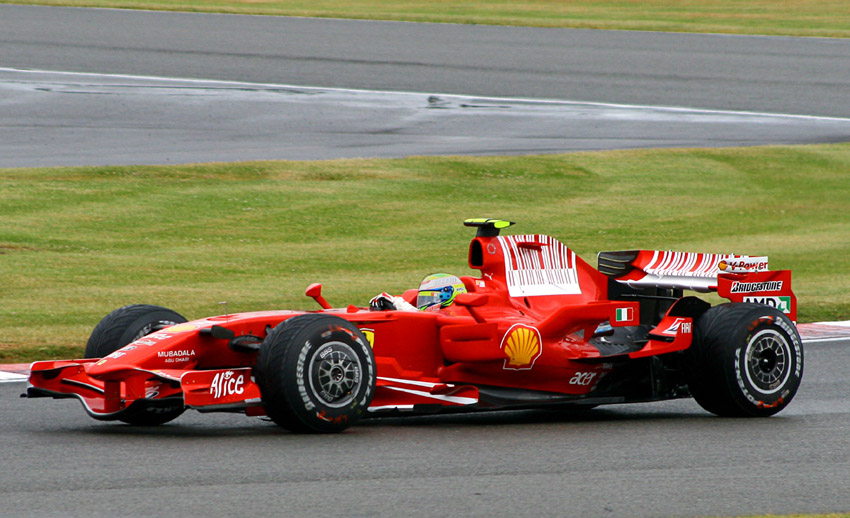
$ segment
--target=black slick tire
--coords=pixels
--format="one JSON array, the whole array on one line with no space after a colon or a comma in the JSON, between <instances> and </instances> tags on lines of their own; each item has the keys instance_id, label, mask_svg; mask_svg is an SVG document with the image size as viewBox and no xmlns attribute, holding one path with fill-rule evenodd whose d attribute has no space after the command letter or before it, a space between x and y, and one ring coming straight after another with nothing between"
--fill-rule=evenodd
<instances>
[{"instance_id":1,"label":"black slick tire","mask_svg":"<svg viewBox=\"0 0 850 518\"><path fill-rule=\"evenodd\" d=\"M268 334L261 346L254 374L261 391L263 403L268 416L279 426L297 433L331 433L343 431L364 416L375 392L376 376L374 356L368 341L355 325L339 317L323 314L306 314L293 317L281 323Z\"/></svg>"},{"instance_id":2,"label":"black slick tire","mask_svg":"<svg viewBox=\"0 0 850 518\"><path fill-rule=\"evenodd\" d=\"M775 414L787 406L797 392L803 373L803 345L795 326L785 314L769 306L746 303L730 303L711 307L696 320L692 347L685 352L688 384L693 398L706 410L720 416L729 417L767 417Z\"/></svg>"},{"instance_id":3,"label":"black slick tire","mask_svg":"<svg viewBox=\"0 0 850 518\"><path fill-rule=\"evenodd\" d=\"M94 329L86 345L85 358L101 358L109 355L139 338L176 324L186 322L186 318L170 309L153 305L138 304L127 306L114 310L103 318ZM167 400L158 401L156 405L143 405L131 406L121 413L120 421L131 425L152 426L163 424L176 418L184 412L185 408L182 403L182 397L172 403Z\"/></svg>"},{"instance_id":4,"label":"black slick tire","mask_svg":"<svg viewBox=\"0 0 850 518\"><path fill-rule=\"evenodd\" d=\"M166 327L186 322L186 318L170 309L158 306L141 304L135 304L122 307L113 311L104 317L94 329L87 343L85 351L85 358L101 358L112 353L145 335L158 331Z\"/></svg>"}]
</instances>

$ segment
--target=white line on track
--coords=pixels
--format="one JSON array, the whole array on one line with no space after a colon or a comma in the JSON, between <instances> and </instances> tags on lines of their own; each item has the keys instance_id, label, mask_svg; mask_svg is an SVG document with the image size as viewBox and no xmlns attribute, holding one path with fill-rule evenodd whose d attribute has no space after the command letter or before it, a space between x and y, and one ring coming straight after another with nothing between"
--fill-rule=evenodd
<instances>
[{"instance_id":1,"label":"white line on track","mask_svg":"<svg viewBox=\"0 0 850 518\"><path fill-rule=\"evenodd\" d=\"M846 337L831 337L829 338L805 339L802 340L803 344L821 343L837 341L846 341L850 338Z\"/></svg>"},{"instance_id":2,"label":"white line on track","mask_svg":"<svg viewBox=\"0 0 850 518\"><path fill-rule=\"evenodd\" d=\"M23 374L15 373L11 373L0 371L0 383L17 382L22 382L27 380L27 375Z\"/></svg>"},{"instance_id":3,"label":"white line on track","mask_svg":"<svg viewBox=\"0 0 850 518\"><path fill-rule=\"evenodd\" d=\"M431 95L449 98L474 99L496 102L509 102L548 105L573 106L587 106L618 109L646 110L688 114L704 114L777 118L816 121L850 122L850 118L744 111L722 110L669 106L638 105L567 100L477 96L472 94L450 94L431 92L392 91L328 87L323 87L267 83L256 83L222 80L213 80L135 75L43 70L0 67L0 72L26 73L36 75L44 75L48 74L81 77L151 81L197 84L214 84L233 87L245 87L307 90L362 94L384 94L420 96Z\"/></svg>"},{"instance_id":4,"label":"white line on track","mask_svg":"<svg viewBox=\"0 0 850 518\"><path fill-rule=\"evenodd\" d=\"M812 324L814 325L826 325L833 326L846 327L850 327L850 320L845 320L847 321L824 322L818 322Z\"/></svg>"}]
</instances>

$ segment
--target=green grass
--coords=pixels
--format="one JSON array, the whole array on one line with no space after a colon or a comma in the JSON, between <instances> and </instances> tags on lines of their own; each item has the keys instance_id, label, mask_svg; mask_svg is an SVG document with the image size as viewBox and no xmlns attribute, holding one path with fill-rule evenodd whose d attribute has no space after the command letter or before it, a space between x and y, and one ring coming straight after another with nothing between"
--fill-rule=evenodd
<instances>
[{"instance_id":1,"label":"green grass","mask_svg":"<svg viewBox=\"0 0 850 518\"><path fill-rule=\"evenodd\" d=\"M847 215L850 186L850 144L814 146L679 150L641 150L516 157L419 157L391 160L353 160L161 166L27 169L0 169L0 363L50 357L78 356L92 328L103 315L121 305L144 302L168 306L193 319L224 312L218 302L227 300L231 312L278 308L312 309L316 305L302 294L309 282L324 282L326 296L334 305L363 304L380 291L398 292L416 285L425 274L441 271L473 275L466 265L467 243L474 232L460 224L467 217L498 217L518 221L511 233L538 232L556 236L593 264L597 250L640 248L769 255L773 269L792 268L802 321L850 318L850 220Z\"/></svg>"},{"instance_id":2,"label":"green grass","mask_svg":"<svg viewBox=\"0 0 850 518\"><path fill-rule=\"evenodd\" d=\"M321 2L297 0L9 0L9 3L164 10L248 14L391 20L452 23L633 30L837 37L850 37L850 11L845 0L524 0L328 0Z\"/></svg>"}]
</instances>

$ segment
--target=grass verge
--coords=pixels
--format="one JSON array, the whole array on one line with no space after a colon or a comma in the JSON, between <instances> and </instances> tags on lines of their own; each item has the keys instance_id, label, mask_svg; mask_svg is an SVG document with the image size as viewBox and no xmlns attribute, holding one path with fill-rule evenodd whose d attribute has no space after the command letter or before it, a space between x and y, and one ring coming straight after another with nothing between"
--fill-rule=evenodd
<instances>
[{"instance_id":1,"label":"grass verge","mask_svg":"<svg viewBox=\"0 0 850 518\"><path fill-rule=\"evenodd\" d=\"M682 32L750 34L830 37L850 37L850 11L845 0L690 0L396 0L328 0L321 2L302 0L13 0L8 3L225 13L366 19L477 24Z\"/></svg>"},{"instance_id":2,"label":"grass verge","mask_svg":"<svg viewBox=\"0 0 850 518\"><path fill-rule=\"evenodd\" d=\"M850 318L850 220L847 216L847 194L850 190L850 144L716 149L636 150L521 157L427 157L309 162L269 162L173 166L13 169L0 170L0 293L0 363L79 355L92 328L104 314L119 306L140 302L169 306L191 319L224 312L218 302L228 300L230 312L278 308L313 309L314 303L302 294L309 282L324 282L326 297L335 305L365 304L374 293L414 288L425 274L442 271L469 275L465 250L473 232L460 224L467 217L500 217L519 222L510 231L547 233L559 238L592 264L598 250L640 248L770 255L772 269L793 268L801 322Z\"/></svg>"}]
</instances>

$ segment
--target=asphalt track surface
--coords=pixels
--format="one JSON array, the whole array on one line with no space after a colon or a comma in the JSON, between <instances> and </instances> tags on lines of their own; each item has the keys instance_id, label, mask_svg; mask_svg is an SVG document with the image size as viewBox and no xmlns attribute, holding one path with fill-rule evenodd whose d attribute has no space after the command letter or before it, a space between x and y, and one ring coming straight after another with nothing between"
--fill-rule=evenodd
<instances>
[{"instance_id":1,"label":"asphalt track surface","mask_svg":"<svg viewBox=\"0 0 850 518\"><path fill-rule=\"evenodd\" d=\"M356 157L394 157L424 154L492 154L545 153L612 148L717 146L850 141L850 40L620 32L189 14L0 5L0 167L232 161L255 159L310 159Z\"/></svg>"},{"instance_id":2,"label":"asphalt track surface","mask_svg":"<svg viewBox=\"0 0 850 518\"><path fill-rule=\"evenodd\" d=\"M850 511L850 436L850 383L846 374L850 341L806 344L804 381L795 399L783 413L768 419L723 419L706 414L692 400L600 407L580 416L544 410L369 420L335 436L293 436L266 422L238 415L186 413L172 423L151 429L93 421L74 400L20 399L24 383L0 383L0 450L4 458L0 478L0 499L3 517L182 516L211 518L229 516L447 516L526 517L555 516L608 517L708 516L771 513L775 514Z\"/></svg>"}]
</instances>

